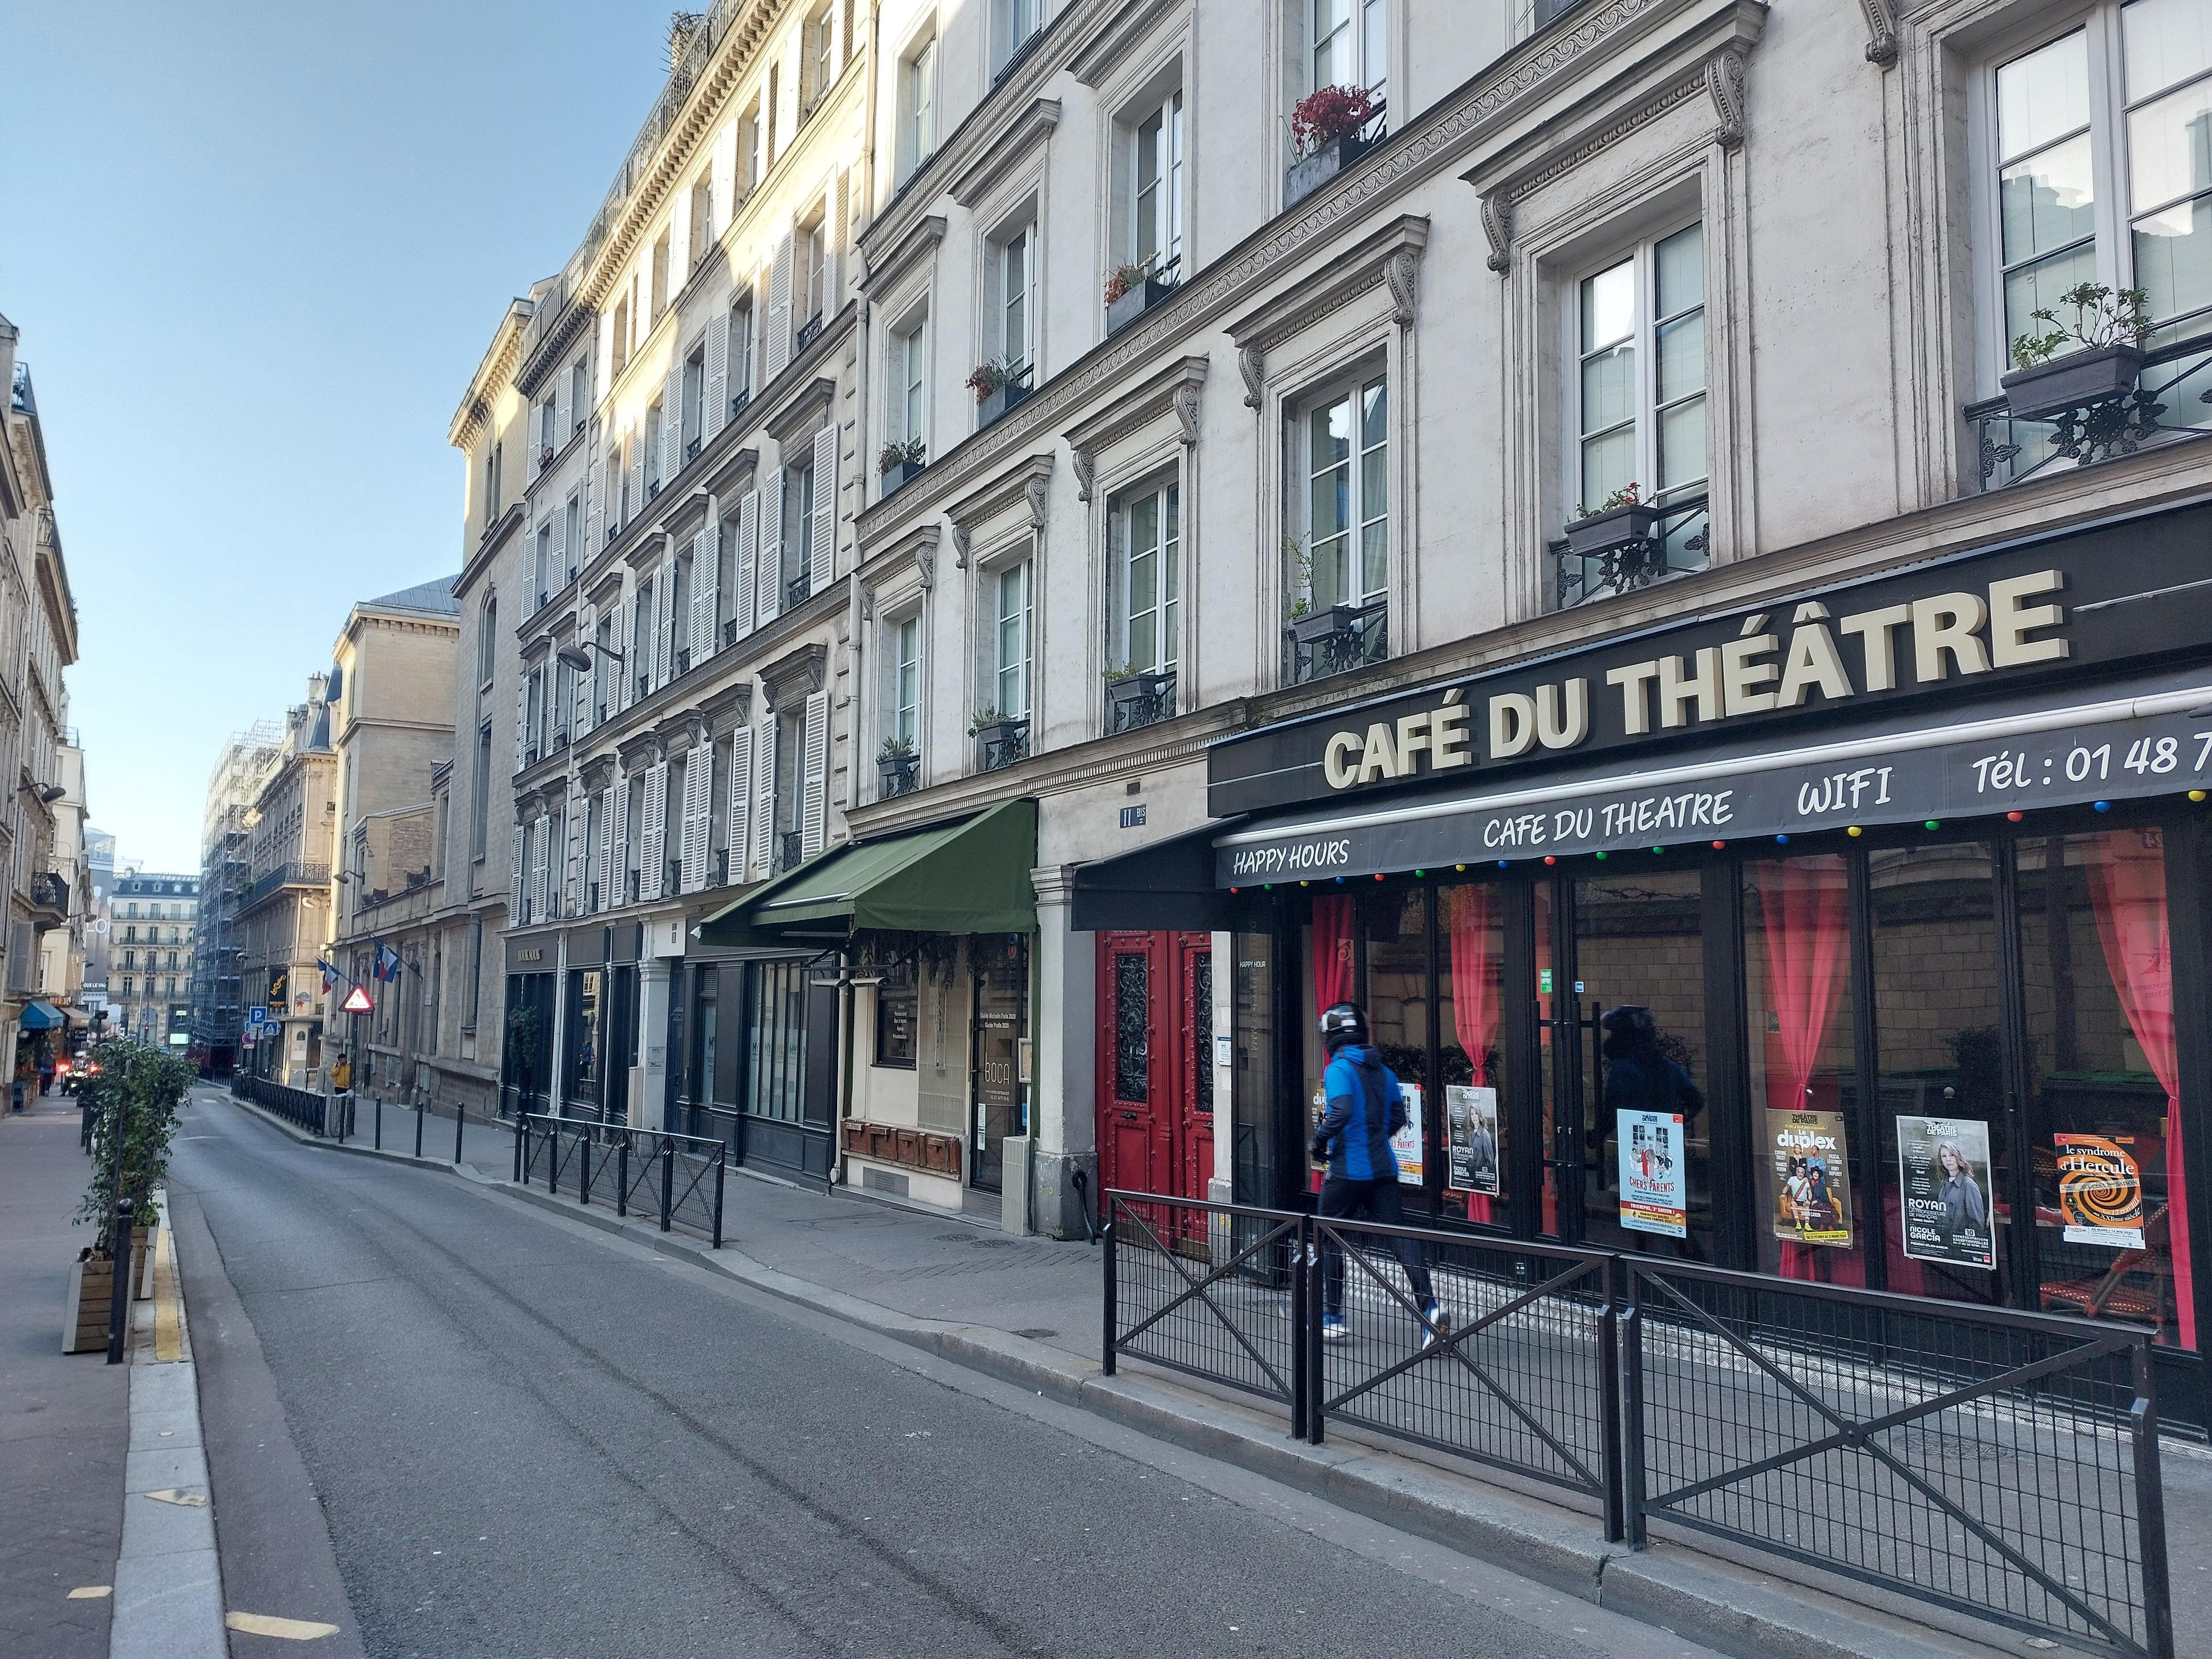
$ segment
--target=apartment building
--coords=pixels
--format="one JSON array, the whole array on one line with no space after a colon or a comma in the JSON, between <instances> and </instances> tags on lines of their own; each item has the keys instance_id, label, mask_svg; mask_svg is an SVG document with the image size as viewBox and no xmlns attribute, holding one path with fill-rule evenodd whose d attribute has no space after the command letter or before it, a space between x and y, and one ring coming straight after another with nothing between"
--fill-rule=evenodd
<instances>
[{"instance_id":1,"label":"apartment building","mask_svg":"<svg viewBox=\"0 0 2212 1659\"><path fill-rule=\"evenodd\" d=\"M281 738L251 805L240 817L246 836L246 885L228 924L238 956L246 1024L240 1037L242 1061L254 1074L296 1087L319 1088L324 1066L325 996L319 964L331 932L332 864L337 845L338 778L326 674L309 675L305 701L287 711ZM255 1006L264 1011L257 1028L252 1014Z\"/></svg>"},{"instance_id":2,"label":"apartment building","mask_svg":"<svg viewBox=\"0 0 2212 1659\"><path fill-rule=\"evenodd\" d=\"M198 875L127 870L115 878L105 902L105 919L111 945L112 1003L107 1024L109 1033L159 1045L185 1048L190 1043L202 890Z\"/></svg>"},{"instance_id":3,"label":"apartment building","mask_svg":"<svg viewBox=\"0 0 2212 1659\"><path fill-rule=\"evenodd\" d=\"M97 1024L106 1012L109 1000L108 902L116 876L117 839L112 834L88 827L85 831L87 895L83 965L82 969L80 1004L90 1020Z\"/></svg>"},{"instance_id":4,"label":"apartment building","mask_svg":"<svg viewBox=\"0 0 2212 1659\"><path fill-rule=\"evenodd\" d=\"M211 771L204 809L200 932L192 991L192 1052L209 1077L227 1078L240 1063L246 1016L239 915L253 890L252 833L260 793L283 755L284 726L266 720L228 739Z\"/></svg>"}]
</instances>

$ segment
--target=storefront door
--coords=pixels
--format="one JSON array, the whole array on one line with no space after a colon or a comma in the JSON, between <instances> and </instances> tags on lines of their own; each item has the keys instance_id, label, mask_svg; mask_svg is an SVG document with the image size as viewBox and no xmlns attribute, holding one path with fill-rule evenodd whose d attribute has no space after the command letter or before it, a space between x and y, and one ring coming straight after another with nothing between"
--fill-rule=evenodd
<instances>
[{"instance_id":1,"label":"storefront door","mask_svg":"<svg viewBox=\"0 0 2212 1659\"><path fill-rule=\"evenodd\" d=\"M1003 1187L1005 1137L1026 1132L1026 1115L1019 1062L1020 1045L1026 1029L1028 957L1026 939L1018 936L981 961L975 978L970 1116L970 1183L979 1188L997 1193Z\"/></svg>"},{"instance_id":2,"label":"storefront door","mask_svg":"<svg viewBox=\"0 0 2212 1659\"><path fill-rule=\"evenodd\" d=\"M1212 1166L1211 935L1206 933L1101 933L1098 969L1098 1139L1104 1187L1204 1199Z\"/></svg>"}]
</instances>

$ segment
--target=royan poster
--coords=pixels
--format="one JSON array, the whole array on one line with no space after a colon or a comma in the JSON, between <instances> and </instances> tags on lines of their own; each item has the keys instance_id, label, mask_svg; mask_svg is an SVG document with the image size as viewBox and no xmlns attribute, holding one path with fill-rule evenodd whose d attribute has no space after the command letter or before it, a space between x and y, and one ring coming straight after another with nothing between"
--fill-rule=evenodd
<instances>
[{"instance_id":1,"label":"royan poster","mask_svg":"<svg viewBox=\"0 0 2212 1659\"><path fill-rule=\"evenodd\" d=\"M1499 1194L1499 1152L1497 1090L1488 1087L1454 1085L1446 1086L1447 1115L1448 1185L1450 1190L1494 1196Z\"/></svg>"},{"instance_id":2,"label":"royan poster","mask_svg":"<svg viewBox=\"0 0 2212 1659\"><path fill-rule=\"evenodd\" d=\"M1406 1126L1392 1135L1390 1144L1401 1184L1419 1187L1424 1183L1424 1137L1423 1097L1420 1085L1400 1083L1408 1121Z\"/></svg>"},{"instance_id":3,"label":"royan poster","mask_svg":"<svg viewBox=\"0 0 2212 1659\"><path fill-rule=\"evenodd\" d=\"M2133 1137L2112 1137L2084 1133L2057 1133L2055 1136L2060 1203L2065 1242L2138 1250L2144 1249L2142 1194L2139 1167L2132 1152Z\"/></svg>"},{"instance_id":4,"label":"royan poster","mask_svg":"<svg viewBox=\"0 0 2212 1659\"><path fill-rule=\"evenodd\" d=\"M1910 1258L1995 1272L1996 1263L1988 1125L1979 1121L1900 1115L1896 1121L1900 1185L1904 1194L1904 1251Z\"/></svg>"},{"instance_id":5,"label":"royan poster","mask_svg":"<svg viewBox=\"0 0 2212 1659\"><path fill-rule=\"evenodd\" d=\"M1682 1115L1620 1109L1617 1115L1620 1224L1626 1229L1678 1237L1686 1237L1687 1159Z\"/></svg>"},{"instance_id":6,"label":"royan poster","mask_svg":"<svg viewBox=\"0 0 2212 1659\"><path fill-rule=\"evenodd\" d=\"M1803 1244L1850 1249L1853 1241L1848 1176L1845 1119L1841 1113L1770 1109L1765 1114L1774 1199L1771 1227L1776 1237Z\"/></svg>"}]
</instances>

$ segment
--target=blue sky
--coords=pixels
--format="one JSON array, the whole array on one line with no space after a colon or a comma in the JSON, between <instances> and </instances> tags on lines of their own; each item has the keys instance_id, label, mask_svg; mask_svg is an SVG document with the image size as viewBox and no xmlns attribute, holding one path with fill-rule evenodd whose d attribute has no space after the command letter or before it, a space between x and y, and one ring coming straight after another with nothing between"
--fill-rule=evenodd
<instances>
[{"instance_id":1,"label":"blue sky","mask_svg":"<svg viewBox=\"0 0 2212 1659\"><path fill-rule=\"evenodd\" d=\"M461 462L445 440L451 416L509 298L565 263L664 81L666 0L1 0L0 312L17 325L39 398L81 629L82 661L69 672L73 718L86 745L92 820L147 867L197 869L205 780L226 736L301 700L307 674L325 664L349 603L459 568Z\"/></svg>"}]
</instances>

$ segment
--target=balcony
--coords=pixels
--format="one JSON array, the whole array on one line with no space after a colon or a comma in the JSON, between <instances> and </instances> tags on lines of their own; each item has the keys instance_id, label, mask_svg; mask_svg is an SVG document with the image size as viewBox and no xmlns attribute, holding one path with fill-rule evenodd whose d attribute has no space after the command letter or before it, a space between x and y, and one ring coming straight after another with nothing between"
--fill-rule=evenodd
<instances>
[{"instance_id":1,"label":"balcony","mask_svg":"<svg viewBox=\"0 0 2212 1659\"><path fill-rule=\"evenodd\" d=\"M881 755L877 762L879 779L878 799L886 800L911 793L918 787L919 757L915 753Z\"/></svg>"},{"instance_id":2,"label":"balcony","mask_svg":"<svg viewBox=\"0 0 2212 1659\"><path fill-rule=\"evenodd\" d=\"M1163 671L1145 671L1111 678L1107 681L1107 734L1111 735L1139 728L1173 718L1176 713L1176 672L1171 668Z\"/></svg>"},{"instance_id":3,"label":"balcony","mask_svg":"<svg viewBox=\"0 0 2212 1659\"><path fill-rule=\"evenodd\" d=\"M793 358L807 349L821 334L825 324L823 314L817 313L799 327L795 337L793 349Z\"/></svg>"},{"instance_id":4,"label":"balcony","mask_svg":"<svg viewBox=\"0 0 2212 1659\"><path fill-rule=\"evenodd\" d=\"M1705 569L1710 561L1708 499L1702 495L1656 505L1632 505L1569 523L1565 538L1548 544L1555 562L1557 607L1563 610L1590 600L1634 592L1678 575Z\"/></svg>"},{"instance_id":5,"label":"balcony","mask_svg":"<svg viewBox=\"0 0 2212 1659\"><path fill-rule=\"evenodd\" d=\"M730 418L733 420L744 412L750 401L751 393L749 387L738 391L732 395L730 401Z\"/></svg>"},{"instance_id":6,"label":"balcony","mask_svg":"<svg viewBox=\"0 0 2212 1659\"><path fill-rule=\"evenodd\" d=\"M331 876L329 865L292 862L272 869L257 880L248 890L244 902L245 906L253 905L286 886L311 887L326 886Z\"/></svg>"},{"instance_id":7,"label":"balcony","mask_svg":"<svg viewBox=\"0 0 2212 1659\"><path fill-rule=\"evenodd\" d=\"M1339 605L1321 608L1294 617L1285 631L1285 684L1297 685L1381 662L1387 657L1387 600L1377 599L1364 605Z\"/></svg>"},{"instance_id":8,"label":"balcony","mask_svg":"<svg viewBox=\"0 0 2212 1659\"><path fill-rule=\"evenodd\" d=\"M980 745L981 771L990 772L1010 766L1027 758L1030 751L1030 720L1026 718L993 720L978 726L974 733Z\"/></svg>"},{"instance_id":9,"label":"balcony","mask_svg":"<svg viewBox=\"0 0 2212 1659\"><path fill-rule=\"evenodd\" d=\"M2055 361L2033 380L2011 374L2007 395L1967 405L1963 412L1972 430L1981 489L1988 492L2041 475L2065 462L2084 467L2121 458L2146 447L2205 435L2212 428L2212 333L2202 333L2142 352L2138 372L2094 386L2081 371L2094 353ZM2072 386L2049 385L2064 375Z\"/></svg>"},{"instance_id":10,"label":"balcony","mask_svg":"<svg viewBox=\"0 0 2212 1659\"><path fill-rule=\"evenodd\" d=\"M786 583L783 609L787 611L796 608L809 598L811 591L811 573L802 572Z\"/></svg>"},{"instance_id":11,"label":"balcony","mask_svg":"<svg viewBox=\"0 0 2212 1659\"><path fill-rule=\"evenodd\" d=\"M780 833L777 868L779 872L794 869L804 861L803 835L799 830L784 830Z\"/></svg>"},{"instance_id":12,"label":"balcony","mask_svg":"<svg viewBox=\"0 0 2212 1659\"><path fill-rule=\"evenodd\" d=\"M70 906L70 884L65 878L55 872L38 872L31 877L29 896L35 920L43 921L48 927L67 922Z\"/></svg>"}]
</instances>

